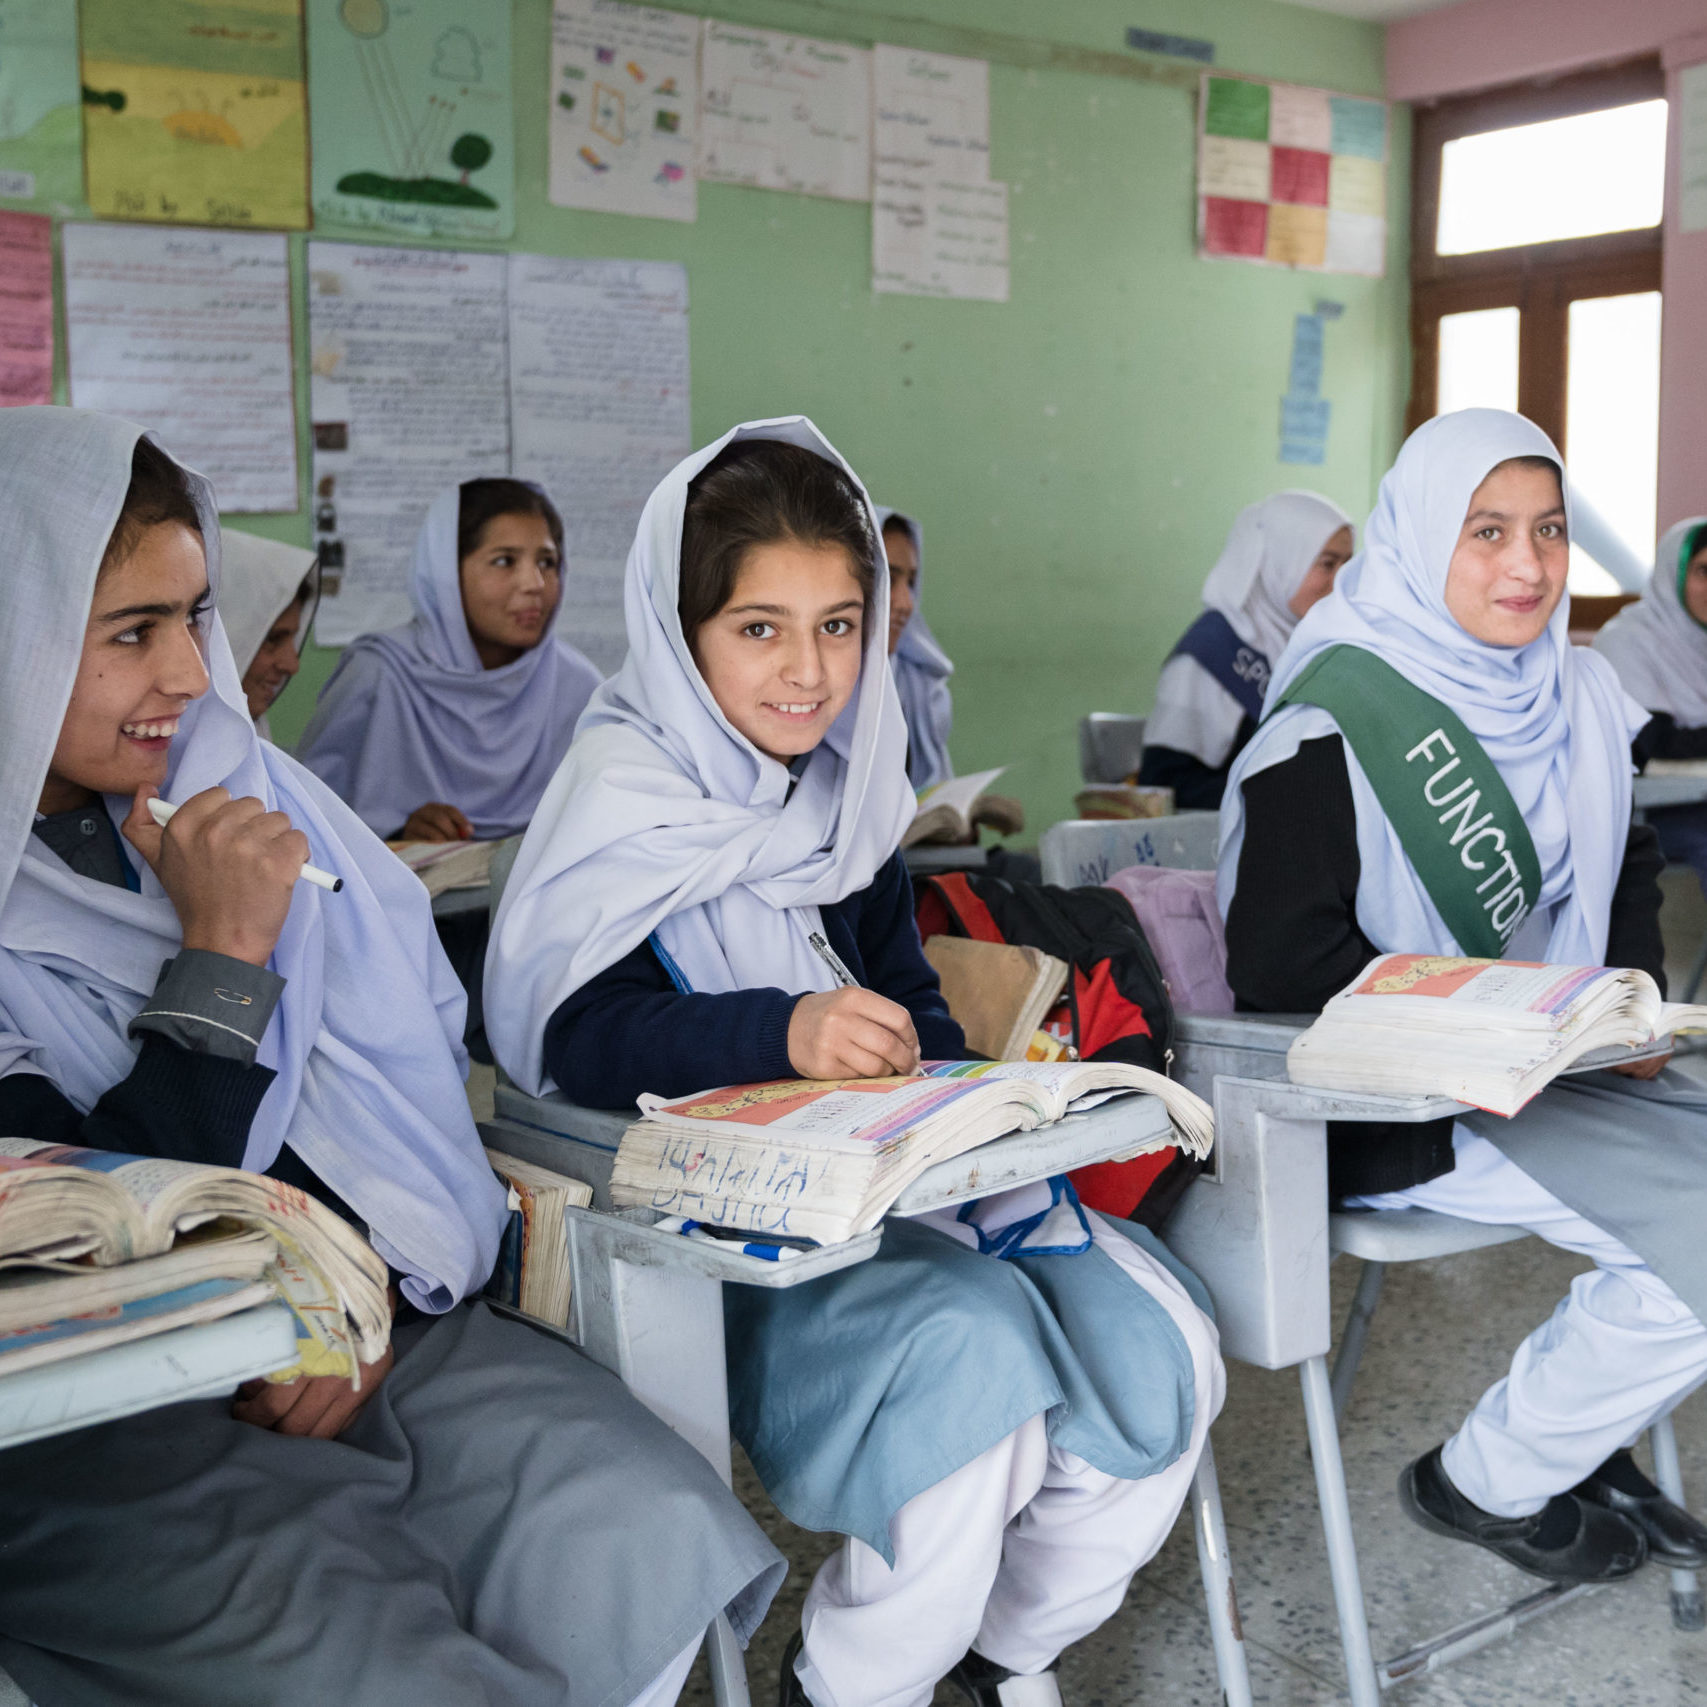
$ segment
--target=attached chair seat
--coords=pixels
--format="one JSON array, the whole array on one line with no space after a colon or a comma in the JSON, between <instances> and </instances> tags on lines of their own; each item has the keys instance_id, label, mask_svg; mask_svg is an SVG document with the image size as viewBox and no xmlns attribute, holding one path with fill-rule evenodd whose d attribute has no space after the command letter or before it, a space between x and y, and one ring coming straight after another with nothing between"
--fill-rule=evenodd
<instances>
[{"instance_id":1,"label":"attached chair seat","mask_svg":"<svg viewBox=\"0 0 1707 1707\"><path fill-rule=\"evenodd\" d=\"M1521 1227L1479 1223L1419 1208L1396 1210L1346 1210L1333 1212L1329 1218L1329 1243L1333 1255L1346 1254L1377 1263L1399 1263L1423 1260L1519 1241L1530 1235Z\"/></svg>"}]
</instances>

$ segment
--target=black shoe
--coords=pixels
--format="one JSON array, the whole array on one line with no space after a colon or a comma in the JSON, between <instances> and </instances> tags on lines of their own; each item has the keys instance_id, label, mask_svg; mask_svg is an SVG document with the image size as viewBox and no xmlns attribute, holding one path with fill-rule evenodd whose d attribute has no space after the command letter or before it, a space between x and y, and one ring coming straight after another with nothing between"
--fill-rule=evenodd
<instances>
[{"instance_id":1,"label":"black shoe","mask_svg":"<svg viewBox=\"0 0 1707 1707\"><path fill-rule=\"evenodd\" d=\"M790 1638L783 1653L780 1670L777 1702L779 1707L812 1707L795 1670L795 1664L802 1650L804 1640L798 1629Z\"/></svg>"},{"instance_id":2,"label":"black shoe","mask_svg":"<svg viewBox=\"0 0 1707 1707\"><path fill-rule=\"evenodd\" d=\"M1025 1698L1041 1704L1046 1697L1058 1705L1060 1698L1054 1675L1059 1664L1058 1660L1042 1673L1021 1677L970 1649L949 1673L946 1680L963 1692L974 1707L1009 1707L1002 1699L1001 1686L1012 1679L1019 1683Z\"/></svg>"},{"instance_id":3,"label":"black shoe","mask_svg":"<svg viewBox=\"0 0 1707 1707\"><path fill-rule=\"evenodd\" d=\"M1696 1569L1707 1567L1707 1526L1669 1498L1641 1472L1628 1451L1617 1452L1572 1491L1581 1500L1617 1513L1641 1529L1646 1539L1650 1561L1670 1567Z\"/></svg>"},{"instance_id":4,"label":"black shoe","mask_svg":"<svg viewBox=\"0 0 1707 1707\"><path fill-rule=\"evenodd\" d=\"M1503 1518L1483 1510L1464 1497L1451 1482L1442 1466L1439 1446L1406 1468L1399 1481L1400 1502L1415 1521L1435 1533L1476 1543L1536 1577L1565 1583L1610 1582L1630 1576L1646 1561L1648 1548L1644 1533L1636 1523L1618 1513L1567 1494L1556 1495L1542 1511L1525 1517Z\"/></svg>"}]
</instances>

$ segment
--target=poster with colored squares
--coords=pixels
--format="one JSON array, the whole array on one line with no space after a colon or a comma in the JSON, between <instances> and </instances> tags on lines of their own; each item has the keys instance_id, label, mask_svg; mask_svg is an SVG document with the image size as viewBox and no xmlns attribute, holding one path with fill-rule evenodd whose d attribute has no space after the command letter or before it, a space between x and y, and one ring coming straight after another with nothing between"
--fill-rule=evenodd
<instances>
[{"instance_id":1,"label":"poster with colored squares","mask_svg":"<svg viewBox=\"0 0 1707 1707\"><path fill-rule=\"evenodd\" d=\"M549 122L549 200L558 206L692 222L697 214L695 162L699 88L700 17L608 0L554 0Z\"/></svg>"},{"instance_id":2,"label":"poster with colored squares","mask_svg":"<svg viewBox=\"0 0 1707 1707\"><path fill-rule=\"evenodd\" d=\"M1381 276L1385 271L1388 116L1386 102L1307 87L1205 72L1201 80L1198 147L1198 230L1200 255L1312 270Z\"/></svg>"}]
</instances>

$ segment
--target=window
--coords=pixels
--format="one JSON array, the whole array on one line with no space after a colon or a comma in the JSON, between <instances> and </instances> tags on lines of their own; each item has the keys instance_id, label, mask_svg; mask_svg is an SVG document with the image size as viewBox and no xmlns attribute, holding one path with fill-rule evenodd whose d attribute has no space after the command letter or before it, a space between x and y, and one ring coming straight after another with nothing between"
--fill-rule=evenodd
<instances>
[{"instance_id":1,"label":"window","mask_svg":"<svg viewBox=\"0 0 1707 1707\"><path fill-rule=\"evenodd\" d=\"M1497 91L1420 108L1416 123L1412 280L1413 385L1408 425L1463 406L1516 408L1546 430L1568 457L1575 494L1588 502L1573 549L1572 592L1608 595L1653 555L1656 500L1661 240L1666 122L1662 72L1656 62L1644 61L1533 87Z\"/></svg>"}]
</instances>

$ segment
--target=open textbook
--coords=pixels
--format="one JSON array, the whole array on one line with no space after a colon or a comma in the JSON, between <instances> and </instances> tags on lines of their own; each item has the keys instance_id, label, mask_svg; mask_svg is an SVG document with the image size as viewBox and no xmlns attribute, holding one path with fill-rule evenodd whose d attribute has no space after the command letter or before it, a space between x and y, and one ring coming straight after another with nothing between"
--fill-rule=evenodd
<instances>
[{"instance_id":1,"label":"open textbook","mask_svg":"<svg viewBox=\"0 0 1707 1707\"><path fill-rule=\"evenodd\" d=\"M837 1081L790 1080L724 1088L670 1101L642 1097L643 1118L627 1129L618 1148L610 1189L613 1202L654 1208L714 1225L833 1244L873 1227L910 1182L932 1165L1011 1132L1029 1131L1123 1093L1143 1090L1162 1099L1175 1129L1135 1144L1120 1160L1176 1144L1200 1158L1208 1155L1214 1126L1209 1106L1184 1087L1141 1067L1116 1062L979 1062L924 1062L915 1076Z\"/></svg>"},{"instance_id":2,"label":"open textbook","mask_svg":"<svg viewBox=\"0 0 1707 1707\"><path fill-rule=\"evenodd\" d=\"M1291 1045L1287 1056L1292 1081L1323 1089L1444 1096L1499 1115L1514 1115L1554 1078L1599 1050L1639 1047L1679 1031L1707 1029L1707 1006L1665 1003L1653 979L1641 970L1557 965L1415 954L1392 954L1374 960Z\"/></svg>"},{"instance_id":3,"label":"open textbook","mask_svg":"<svg viewBox=\"0 0 1707 1707\"><path fill-rule=\"evenodd\" d=\"M492 858L500 842L499 841L395 842L386 844L420 879L432 897L452 890L486 888L489 884Z\"/></svg>"},{"instance_id":4,"label":"open textbook","mask_svg":"<svg viewBox=\"0 0 1707 1707\"><path fill-rule=\"evenodd\" d=\"M354 1227L294 1187L267 1177L237 1170L12 1138L0 1138L0 1373L218 1316L278 1297L296 1316L300 1362L280 1375L356 1375L356 1363L374 1361L388 1344L390 1325L387 1266Z\"/></svg>"},{"instance_id":5,"label":"open textbook","mask_svg":"<svg viewBox=\"0 0 1707 1707\"><path fill-rule=\"evenodd\" d=\"M907 847L929 841L970 842L977 824L987 824L996 834L1013 835L1024 828L1024 810L1016 800L987 792L1006 767L951 778L920 791L913 820L903 835L901 845Z\"/></svg>"}]
</instances>

